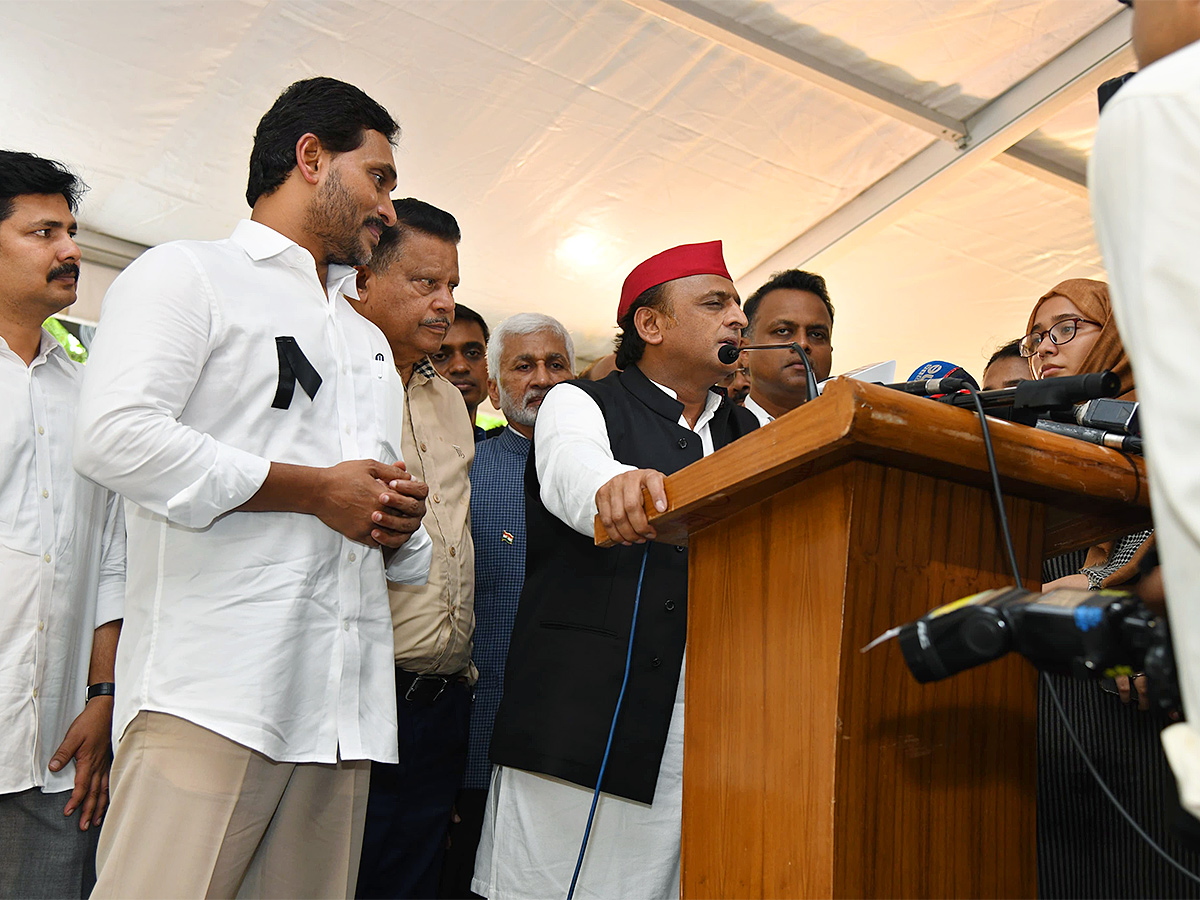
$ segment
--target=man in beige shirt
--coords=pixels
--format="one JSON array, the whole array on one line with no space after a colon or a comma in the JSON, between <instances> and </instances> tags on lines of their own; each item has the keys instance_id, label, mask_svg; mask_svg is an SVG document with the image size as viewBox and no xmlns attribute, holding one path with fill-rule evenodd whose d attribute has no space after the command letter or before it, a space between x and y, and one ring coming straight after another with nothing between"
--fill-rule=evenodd
<instances>
[{"instance_id":1,"label":"man in beige shirt","mask_svg":"<svg viewBox=\"0 0 1200 900\"><path fill-rule=\"evenodd\" d=\"M434 544L428 583L419 587L388 585L395 644L399 747L399 764L373 766L357 897L436 897L447 827L465 766L472 685L478 676L470 660L474 625L474 553L470 530L468 473L475 453L472 429L460 391L434 370L428 355L438 350L454 317L453 291L459 282L457 247L461 231L452 215L416 199L395 200L397 226L385 231L369 265L360 270L357 308L385 334L407 393L401 452L411 476L429 485L425 526Z\"/></svg>"}]
</instances>

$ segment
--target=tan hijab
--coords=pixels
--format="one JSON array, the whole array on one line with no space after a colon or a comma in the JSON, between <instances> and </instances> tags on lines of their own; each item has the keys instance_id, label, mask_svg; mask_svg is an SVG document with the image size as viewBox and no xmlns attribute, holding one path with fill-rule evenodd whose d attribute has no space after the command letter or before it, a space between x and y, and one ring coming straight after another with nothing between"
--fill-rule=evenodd
<instances>
[{"instance_id":1,"label":"tan hijab","mask_svg":"<svg viewBox=\"0 0 1200 900\"><path fill-rule=\"evenodd\" d=\"M1131 364L1123 346L1112 311L1107 285L1103 282L1087 279L1070 279L1060 283L1039 299L1030 316L1025 333L1031 332L1041 305L1051 297L1062 296L1071 301L1083 317L1100 325L1100 334L1081 364L1080 374L1111 370L1121 379L1121 392L1118 399L1127 400L1136 399Z\"/></svg>"},{"instance_id":2,"label":"tan hijab","mask_svg":"<svg viewBox=\"0 0 1200 900\"><path fill-rule=\"evenodd\" d=\"M1136 400L1131 365L1122 343L1112 311L1107 285L1102 282L1086 279L1070 279L1060 283L1039 299L1030 316L1026 332L1032 331L1038 311L1045 301L1055 296L1063 296L1072 302L1084 317L1101 325L1100 334L1079 367L1081 374L1111 370L1121 379L1121 400ZM1105 588L1123 586L1135 580L1139 574L1139 564L1142 558L1154 544L1153 534L1138 548L1130 562L1108 576L1101 584ZM1107 542L1090 548L1083 566L1090 567L1105 565L1114 548L1116 542Z\"/></svg>"}]
</instances>

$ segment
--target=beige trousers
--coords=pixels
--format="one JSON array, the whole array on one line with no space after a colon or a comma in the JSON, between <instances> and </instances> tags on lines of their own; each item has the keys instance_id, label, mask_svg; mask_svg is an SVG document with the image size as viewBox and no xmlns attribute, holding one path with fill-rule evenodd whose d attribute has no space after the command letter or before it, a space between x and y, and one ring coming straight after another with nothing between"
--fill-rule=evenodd
<instances>
[{"instance_id":1,"label":"beige trousers","mask_svg":"<svg viewBox=\"0 0 1200 900\"><path fill-rule=\"evenodd\" d=\"M361 850L369 781L370 761L340 762L336 764L279 763L217 734L173 715L143 711L131 722L118 746L111 776L112 801L101 834L97 856L98 879L92 898L260 897L319 898L353 896Z\"/></svg>"}]
</instances>

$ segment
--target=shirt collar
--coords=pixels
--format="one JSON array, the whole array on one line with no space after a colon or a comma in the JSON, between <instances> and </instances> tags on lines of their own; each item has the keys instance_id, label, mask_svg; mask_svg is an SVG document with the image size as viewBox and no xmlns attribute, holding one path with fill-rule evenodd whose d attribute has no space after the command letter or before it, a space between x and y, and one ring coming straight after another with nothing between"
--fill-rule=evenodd
<instances>
[{"instance_id":1,"label":"shirt collar","mask_svg":"<svg viewBox=\"0 0 1200 900\"><path fill-rule=\"evenodd\" d=\"M413 375L421 375L427 380L432 380L437 377L436 371L429 359L426 356L413 365Z\"/></svg>"},{"instance_id":2,"label":"shirt collar","mask_svg":"<svg viewBox=\"0 0 1200 900\"><path fill-rule=\"evenodd\" d=\"M706 397L705 407L697 421L697 428L701 427L702 423L710 418L716 411L722 401L722 396L710 390ZM654 381L651 379L647 379L652 384L660 390L664 392L674 400L678 400L677 392L666 386Z\"/></svg>"},{"instance_id":3,"label":"shirt collar","mask_svg":"<svg viewBox=\"0 0 1200 900\"><path fill-rule=\"evenodd\" d=\"M231 240L245 251L250 258L256 262L287 254L305 267L317 265L311 253L289 238L266 225L249 219L242 219L235 228ZM340 293L357 301L357 271L353 267L332 263L328 268L325 288L332 294Z\"/></svg>"},{"instance_id":4,"label":"shirt collar","mask_svg":"<svg viewBox=\"0 0 1200 900\"><path fill-rule=\"evenodd\" d=\"M743 402L744 407L757 415L760 419L765 418L768 422L772 422L775 418L757 403L753 399L748 394Z\"/></svg>"},{"instance_id":5,"label":"shirt collar","mask_svg":"<svg viewBox=\"0 0 1200 900\"><path fill-rule=\"evenodd\" d=\"M70 358L61 344L43 327L40 331L40 340L38 354L28 368L33 368L49 360L52 355L57 354L63 362L69 362ZM10 347L4 338L0 336L0 348L15 358L20 359ZM20 360L23 366L24 361Z\"/></svg>"}]
</instances>

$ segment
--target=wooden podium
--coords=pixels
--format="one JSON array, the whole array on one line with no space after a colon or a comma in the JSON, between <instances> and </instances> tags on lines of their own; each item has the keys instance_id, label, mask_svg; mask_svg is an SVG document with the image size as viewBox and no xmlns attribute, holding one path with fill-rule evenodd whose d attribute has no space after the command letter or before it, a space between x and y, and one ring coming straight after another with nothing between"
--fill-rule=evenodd
<instances>
[{"instance_id":1,"label":"wooden podium","mask_svg":"<svg viewBox=\"0 0 1200 900\"><path fill-rule=\"evenodd\" d=\"M662 540L690 545L683 819L682 888L683 898L918 897L1032 897L1036 895L1035 670L1016 654L941 682L921 686L911 677L895 640L864 654L859 649L890 627L918 618L935 606L986 588L1012 584L995 514L979 420L974 412L841 378L818 399L666 479L669 509L650 516ZM1026 587L1038 588L1042 558L1146 526L1149 501L1142 460L1071 439L989 418L1014 544Z\"/></svg>"}]
</instances>

